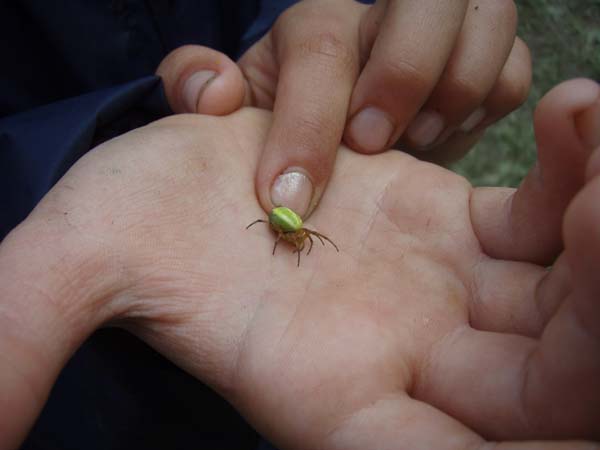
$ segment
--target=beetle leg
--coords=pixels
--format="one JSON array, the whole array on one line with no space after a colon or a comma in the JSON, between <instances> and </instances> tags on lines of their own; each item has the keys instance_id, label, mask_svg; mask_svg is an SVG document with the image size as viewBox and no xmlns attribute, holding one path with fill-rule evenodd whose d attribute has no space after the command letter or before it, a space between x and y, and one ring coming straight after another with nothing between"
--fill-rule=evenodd
<instances>
[{"instance_id":1,"label":"beetle leg","mask_svg":"<svg viewBox=\"0 0 600 450\"><path fill-rule=\"evenodd\" d=\"M265 220L260 219L256 220L247 226L246 229L248 229L252 226L257 223L267 223L267 221Z\"/></svg>"},{"instance_id":2,"label":"beetle leg","mask_svg":"<svg viewBox=\"0 0 600 450\"><path fill-rule=\"evenodd\" d=\"M319 234L313 231L309 232L314 235L319 239L323 246L325 246L325 244L323 240Z\"/></svg>"},{"instance_id":3,"label":"beetle leg","mask_svg":"<svg viewBox=\"0 0 600 450\"><path fill-rule=\"evenodd\" d=\"M294 236L297 238L294 244L296 248L291 252L293 253L297 253L298 255L298 260L297 265L299 268L300 260L300 254L304 248L304 240L300 240L298 235Z\"/></svg>"},{"instance_id":4,"label":"beetle leg","mask_svg":"<svg viewBox=\"0 0 600 450\"><path fill-rule=\"evenodd\" d=\"M317 232L312 231L312 233L316 235L317 237L322 238L326 240L330 243L331 243L334 248L339 252L339 249L335 243L330 239L328 237Z\"/></svg>"},{"instance_id":5,"label":"beetle leg","mask_svg":"<svg viewBox=\"0 0 600 450\"><path fill-rule=\"evenodd\" d=\"M273 256L275 253L275 251L279 241L282 236L282 233L278 233L278 235L275 241L272 253Z\"/></svg>"},{"instance_id":6,"label":"beetle leg","mask_svg":"<svg viewBox=\"0 0 600 450\"><path fill-rule=\"evenodd\" d=\"M314 242L311 236L309 235L311 234L307 234L307 236L310 242L310 246L308 251L307 252L307 256L309 255L312 249Z\"/></svg>"}]
</instances>

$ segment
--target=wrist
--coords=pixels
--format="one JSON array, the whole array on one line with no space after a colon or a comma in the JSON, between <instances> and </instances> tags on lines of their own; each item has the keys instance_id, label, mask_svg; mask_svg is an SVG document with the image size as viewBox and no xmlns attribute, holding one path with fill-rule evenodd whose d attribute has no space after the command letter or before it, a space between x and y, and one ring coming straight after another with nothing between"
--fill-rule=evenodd
<instances>
[{"instance_id":1,"label":"wrist","mask_svg":"<svg viewBox=\"0 0 600 450\"><path fill-rule=\"evenodd\" d=\"M64 230L53 230L50 224L28 219L7 236L0 244L0 410L11 414L4 414L0 423L0 448L16 448L24 438L44 404L51 388L62 367L85 338L106 319L99 300L98 290L90 286L93 272L100 276L98 263L86 256L87 252Z\"/></svg>"}]
</instances>

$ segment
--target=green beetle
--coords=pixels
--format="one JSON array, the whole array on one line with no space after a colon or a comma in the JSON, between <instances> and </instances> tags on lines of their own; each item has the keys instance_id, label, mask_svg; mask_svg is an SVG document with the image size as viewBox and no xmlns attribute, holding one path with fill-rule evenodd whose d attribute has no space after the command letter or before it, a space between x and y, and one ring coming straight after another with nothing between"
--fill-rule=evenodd
<instances>
[{"instance_id":1,"label":"green beetle","mask_svg":"<svg viewBox=\"0 0 600 450\"><path fill-rule=\"evenodd\" d=\"M257 223L268 223L270 227L277 235L272 254L274 255L278 242L282 239L294 245L295 251L298 255L298 260L297 264L299 267L300 261L300 252L304 249L306 239L310 241L310 246L307 252L307 256L311 252L314 242L311 236L316 236L324 246L324 240L328 240L339 253L339 250L334 242L326 236L312 230L303 227L303 221L299 215L289 208L285 207L276 207L270 212L268 221L260 219L256 220L247 226L246 230Z\"/></svg>"}]
</instances>

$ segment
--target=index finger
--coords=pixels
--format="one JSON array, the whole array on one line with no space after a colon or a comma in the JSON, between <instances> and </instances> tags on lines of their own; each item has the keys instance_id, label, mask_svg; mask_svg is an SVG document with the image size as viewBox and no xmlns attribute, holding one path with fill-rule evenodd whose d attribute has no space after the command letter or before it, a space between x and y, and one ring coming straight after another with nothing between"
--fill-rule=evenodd
<instances>
[{"instance_id":1,"label":"index finger","mask_svg":"<svg viewBox=\"0 0 600 450\"><path fill-rule=\"evenodd\" d=\"M261 159L256 177L257 194L262 205L268 211L274 206L288 206L304 217L314 209L329 179L346 120L349 101L354 83L358 75L358 56L357 35L359 11L363 6L356 4L349 4L357 13L340 15L334 5L321 4L301 4L285 13L272 30L271 40L279 65L279 77L276 94L273 123Z\"/></svg>"}]
</instances>

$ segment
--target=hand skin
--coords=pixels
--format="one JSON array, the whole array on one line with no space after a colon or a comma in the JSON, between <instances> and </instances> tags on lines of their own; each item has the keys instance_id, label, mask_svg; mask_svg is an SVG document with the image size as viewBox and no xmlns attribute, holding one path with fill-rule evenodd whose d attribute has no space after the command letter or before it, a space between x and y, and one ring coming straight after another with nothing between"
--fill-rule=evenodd
<instances>
[{"instance_id":1,"label":"hand skin","mask_svg":"<svg viewBox=\"0 0 600 450\"><path fill-rule=\"evenodd\" d=\"M310 256L303 255L299 269L290 248L282 244L272 256L273 235L264 225L245 230L246 225L264 215L254 196L251 183L271 121L268 112L246 109L225 118L194 115L173 116L109 141L83 157L58 183L28 218L0 244L0 412L0 448L16 448L39 412L60 369L84 338L100 325L125 327L225 397L262 433L282 449L600 449L598 444L560 439L600 439L600 316L598 266L600 262L600 136L600 87L592 81L575 79L558 87L543 99L534 117L541 161L517 192L506 189L473 189L464 179L444 169L397 151L369 157L341 149L328 192L308 225L334 239L341 252L316 244ZM544 266L560 254L551 270Z\"/></svg>"},{"instance_id":2,"label":"hand skin","mask_svg":"<svg viewBox=\"0 0 600 450\"><path fill-rule=\"evenodd\" d=\"M264 210L268 212L275 206L288 206L307 218L319 202L331 175L336 153L342 137L353 150L365 153L379 153L399 142L402 149L415 151L421 157L441 163L460 158L478 139L487 127L520 105L526 98L531 78L531 63L527 46L516 35L517 14L514 2L509 0L379 0L371 7L351 0L304 0L283 13L266 36L249 49L236 64L222 53L201 46L185 46L175 50L164 59L157 71L164 81L167 97L173 111L220 115L231 113L244 104L274 111L272 128L268 132L255 180L257 196Z\"/></svg>"}]
</instances>

